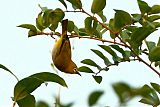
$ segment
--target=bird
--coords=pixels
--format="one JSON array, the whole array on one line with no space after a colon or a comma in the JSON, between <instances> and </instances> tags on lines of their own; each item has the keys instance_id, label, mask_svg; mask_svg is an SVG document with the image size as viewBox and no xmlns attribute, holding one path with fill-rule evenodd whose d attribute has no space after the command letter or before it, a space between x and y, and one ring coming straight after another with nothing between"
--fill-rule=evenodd
<instances>
[{"instance_id":1,"label":"bird","mask_svg":"<svg viewBox=\"0 0 160 107\"><path fill-rule=\"evenodd\" d=\"M81 76L82 75L78 72L78 68L76 64L72 61L71 57L72 55L70 54L72 54L71 50L71 46L69 38L67 34L68 19L64 19L66 20L62 20L62 33L60 37L55 43L53 47L52 53L52 57L53 63L57 69L63 72L71 74L77 74Z\"/></svg>"}]
</instances>

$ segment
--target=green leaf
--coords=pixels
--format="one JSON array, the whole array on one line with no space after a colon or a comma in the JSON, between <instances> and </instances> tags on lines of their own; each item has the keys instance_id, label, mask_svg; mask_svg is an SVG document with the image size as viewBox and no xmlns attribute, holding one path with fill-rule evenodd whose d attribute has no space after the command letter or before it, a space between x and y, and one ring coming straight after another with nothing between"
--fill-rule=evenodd
<instances>
[{"instance_id":1,"label":"green leaf","mask_svg":"<svg viewBox=\"0 0 160 107\"><path fill-rule=\"evenodd\" d=\"M42 12L48 11L48 8L47 7L43 7L39 4L38 6L41 8Z\"/></svg>"},{"instance_id":2,"label":"green leaf","mask_svg":"<svg viewBox=\"0 0 160 107\"><path fill-rule=\"evenodd\" d=\"M55 31L57 29L58 25L59 22L56 22L52 23L49 27L49 28L51 31Z\"/></svg>"},{"instance_id":3,"label":"green leaf","mask_svg":"<svg viewBox=\"0 0 160 107\"><path fill-rule=\"evenodd\" d=\"M68 32L70 32L71 33L74 29L75 26L73 21L68 21L68 25L67 28Z\"/></svg>"},{"instance_id":4,"label":"green leaf","mask_svg":"<svg viewBox=\"0 0 160 107\"><path fill-rule=\"evenodd\" d=\"M47 82L55 82L63 86L67 87L67 86L64 80L62 79L64 78L62 78L57 75L53 73L47 72L44 72L40 73L34 74L30 76L19 81L14 88L14 101L18 101L18 100L22 99L31 93L41 85L42 83Z\"/></svg>"},{"instance_id":5,"label":"green leaf","mask_svg":"<svg viewBox=\"0 0 160 107\"><path fill-rule=\"evenodd\" d=\"M87 17L85 20L85 29L87 33L92 34L93 33L92 28L92 19L93 21L92 17Z\"/></svg>"},{"instance_id":6,"label":"green leaf","mask_svg":"<svg viewBox=\"0 0 160 107\"><path fill-rule=\"evenodd\" d=\"M75 24L74 27L73 31L79 36L80 34L78 33L80 33L78 28Z\"/></svg>"},{"instance_id":7,"label":"green leaf","mask_svg":"<svg viewBox=\"0 0 160 107\"><path fill-rule=\"evenodd\" d=\"M66 13L62 12L64 11L59 8L55 8L57 9L51 11L49 14L49 22L52 24L56 22L59 22L64 18L65 14Z\"/></svg>"},{"instance_id":8,"label":"green leaf","mask_svg":"<svg viewBox=\"0 0 160 107\"><path fill-rule=\"evenodd\" d=\"M139 7L140 10L142 14L148 13L151 9L151 8L146 2L141 0L137 0Z\"/></svg>"},{"instance_id":9,"label":"green leaf","mask_svg":"<svg viewBox=\"0 0 160 107\"><path fill-rule=\"evenodd\" d=\"M42 31L46 28L45 27L43 24L43 20L42 13L43 12L39 13L37 18L36 19L36 27L41 31Z\"/></svg>"},{"instance_id":10,"label":"green leaf","mask_svg":"<svg viewBox=\"0 0 160 107\"><path fill-rule=\"evenodd\" d=\"M151 12L150 10L149 14L156 14L160 13L160 5L154 5L151 7Z\"/></svg>"},{"instance_id":11,"label":"green leaf","mask_svg":"<svg viewBox=\"0 0 160 107\"><path fill-rule=\"evenodd\" d=\"M106 22L107 20L106 16L102 13L104 12L102 11L98 12L97 14L101 19L103 22Z\"/></svg>"},{"instance_id":12,"label":"green leaf","mask_svg":"<svg viewBox=\"0 0 160 107\"><path fill-rule=\"evenodd\" d=\"M141 20L142 16L141 14L130 14L133 16L133 20L136 22L139 22Z\"/></svg>"},{"instance_id":13,"label":"green leaf","mask_svg":"<svg viewBox=\"0 0 160 107\"><path fill-rule=\"evenodd\" d=\"M150 53L154 47L155 49L156 43L155 42L149 41L145 41L148 49L149 51Z\"/></svg>"},{"instance_id":14,"label":"green leaf","mask_svg":"<svg viewBox=\"0 0 160 107\"><path fill-rule=\"evenodd\" d=\"M10 70L6 67L4 65L0 64L0 68L4 70L9 72L11 74L18 80L16 81L19 81L16 75Z\"/></svg>"},{"instance_id":15,"label":"green leaf","mask_svg":"<svg viewBox=\"0 0 160 107\"><path fill-rule=\"evenodd\" d=\"M157 46L160 46L160 36L157 44Z\"/></svg>"},{"instance_id":16,"label":"green leaf","mask_svg":"<svg viewBox=\"0 0 160 107\"><path fill-rule=\"evenodd\" d=\"M95 31L93 28L94 33L93 33L95 37L99 38L103 38L102 37L101 31L100 33L99 31L95 29Z\"/></svg>"},{"instance_id":17,"label":"green leaf","mask_svg":"<svg viewBox=\"0 0 160 107\"><path fill-rule=\"evenodd\" d=\"M112 31L117 32L119 31L115 28L115 23L114 19L110 19L109 23L109 27ZM116 37L116 35L110 32L110 37L113 39L117 38Z\"/></svg>"},{"instance_id":18,"label":"green leaf","mask_svg":"<svg viewBox=\"0 0 160 107\"><path fill-rule=\"evenodd\" d=\"M28 32L28 37L36 36L37 34L37 32L30 30Z\"/></svg>"},{"instance_id":19,"label":"green leaf","mask_svg":"<svg viewBox=\"0 0 160 107\"><path fill-rule=\"evenodd\" d=\"M15 85L14 90L14 101L17 101L22 99L29 95L30 95L31 91L32 92L37 88L43 83L43 81L37 78L31 77L33 78L29 77L27 78L25 78L21 80Z\"/></svg>"},{"instance_id":20,"label":"green leaf","mask_svg":"<svg viewBox=\"0 0 160 107\"><path fill-rule=\"evenodd\" d=\"M111 47L121 53L124 58L126 57L125 51L117 45L110 45Z\"/></svg>"},{"instance_id":21,"label":"green leaf","mask_svg":"<svg viewBox=\"0 0 160 107\"><path fill-rule=\"evenodd\" d=\"M16 27L19 27L29 29L32 31L37 32L37 30L35 26L31 24L22 24Z\"/></svg>"},{"instance_id":22,"label":"green leaf","mask_svg":"<svg viewBox=\"0 0 160 107\"><path fill-rule=\"evenodd\" d=\"M88 73L95 73L88 67L86 66L82 66L78 68L78 71Z\"/></svg>"},{"instance_id":23,"label":"green leaf","mask_svg":"<svg viewBox=\"0 0 160 107\"><path fill-rule=\"evenodd\" d=\"M91 93L88 98L88 105L91 106L95 105L98 101L100 98L104 93L103 91L95 91Z\"/></svg>"},{"instance_id":24,"label":"green leaf","mask_svg":"<svg viewBox=\"0 0 160 107\"><path fill-rule=\"evenodd\" d=\"M122 29L124 26L129 25L132 23L132 19L129 13L122 10L115 10L116 14L115 12L114 22L114 26L118 31Z\"/></svg>"},{"instance_id":25,"label":"green leaf","mask_svg":"<svg viewBox=\"0 0 160 107\"><path fill-rule=\"evenodd\" d=\"M144 85L141 89L141 90L140 94L144 97L140 100L141 103L148 104L154 106L158 106L160 103L157 93L154 91L156 90L154 90L150 87L148 85Z\"/></svg>"},{"instance_id":26,"label":"green leaf","mask_svg":"<svg viewBox=\"0 0 160 107\"><path fill-rule=\"evenodd\" d=\"M102 82L102 76L96 76L92 75L95 81L99 84Z\"/></svg>"},{"instance_id":27,"label":"green leaf","mask_svg":"<svg viewBox=\"0 0 160 107\"><path fill-rule=\"evenodd\" d=\"M50 16L51 11L52 12L54 11L52 9L48 9L44 11L43 14L42 19L43 17L43 25L45 28L49 27L50 24L54 22L51 21L53 21L52 17L52 13Z\"/></svg>"},{"instance_id":28,"label":"green leaf","mask_svg":"<svg viewBox=\"0 0 160 107\"><path fill-rule=\"evenodd\" d=\"M155 31L156 30L150 27L140 27L136 29L131 35L131 40L129 42L134 50L137 52L138 51L138 47L141 45L143 40L148 37L151 33Z\"/></svg>"},{"instance_id":29,"label":"green leaf","mask_svg":"<svg viewBox=\"0 0 160 107\"><path fill-rule=\"evenodd\" d=\"M42 101L38 101L36 104L36 107L49 107L49 106L46 102Z\"/></svg>"},{"instance_id":30,"label":"green leaf","mask_svg":"<svg viewBox=\"0 0 160 107\"><path fill-rule=\"evenodd\" d=\"M17 80L18 82L19 80L15 74L10 70L6 67L4 65L0 64L0 68L6 71L7 71L14 76Z\"/></svg>"},{"instance_id":31,"label":"green leaf","mask_svg":"<svg viewBox=\"0 0 160 107\"><path fill-rule=\"evenodd\" d=\"M99 45L100 47L106 51L111 55L112 55L112 57L115 63L116 62L120 60L118 59L120 59L117 55L109 46L103 45Z\"/></svg>"},{"instance_id":32,"label":"green leaf","mask_svg":"<svg viewBox=\"0 0 160 107\"><path fill-rule=\"evenodd\" d=\"M127 42L130 37L129 38L130 31L126 30L123 30L120 34L121 37L123 41Z\"/></svg>"},{"instance_id":33,"label":"green leaf","mask_svg":"<svg viewBox=\"0 0 160 107\"><path fill-rule=\"evenodd\" d=\"M85 64L96 67L99 69L102 68L100 66L96 64L93 60L89 59L85 59L80 62L84 64Z\"/></svg>"},{"instance_id":34,"label":"green leaf","mask_svg":"<svg viewBox=\"0 0 160 107\"><path fill-rule=\"evenodd\" d=\"M64 79L56 74L48 72L40 72L42 73L37 73L30 76L30 77L34 77L39 79L45 82L54 82L60 84L62 86L67 87L67 85Z\"/></svg>"},{"instance_id":35,"label":"green leaf","mask_svg":"<svg viewBox=\"0 0 160 107\"><path fill-rule=\"evenodd\" d=\"M101 51L93 49L91 49L93 52L101 58L102 58L106 66L110 65L111 63L107 57L105 57Z\"/></svg>"},{"instance_id":36,"label":"green leaf","mask_svg":"<svg viewBox=\"0 0 160 107\"><path fill-rule=\"evenodd\" d=\"M20 106L18 107L35 107L35 101L36 103L35 98L34 96L29 94L29 95L22 99L18 101L17 100L17 104Z\"/></svg>"},{"instance_id":37,"label":"green leaf","mask_svg":"<svg viewBox=\"0 0 160 107\"><path fill-rule=\"evenodd\" d=\"M93 13L97 13L100 12L105 8L106 4L106 0L93 0L91 8L91 12Z\"/></svg>"},{"instance_id":38,"label":"green leaf","mask_svg":"<svg viewBox=\"0 0 160 107\"><path fill-rule=\"evenodd\" d=\"M154 105L154 101L151 100L146 98L142 98L139 102L150 105Z\"/></svg>"},{"instance_id":39,"label":"green leaf","mask_svg":"<svg viewBox=\"0 0 160 107\"><path fill-rule=\"evenodd\" d=\"M158 47L154 47L149 53L149 60L152 62L160 61L160 46L156 46Z\"/></svg>"},{"instance_id":40,"label":"green leaf","mask_svg":"<svg viewBox=\"0 0 160 107\"><path fill-rule=\"evenodd\" d=\"M156 83L151 83L152 87L160 94L160 85Z\"/></svg>"},{"instance_id":41,"label":"green leaf","mask_svg":"<svg viewBox=\"0 0 160 107\"><path fill-rule=\"evenodd\" d=\"M150 16L146 19L151 22L152 22L156 20L160 19L160 15L153 15L151 16Z\"/></svg>"},{"instance_id":42,"label":"green leaf","mask_svg":"<svg viewBox=\"0 0 160 107\"><path fill-rule=\"evenodd\" d=\"M67 6L65 2L63 1L65 0L59 0L64 6L67 10Z\"/></svg>"},{"instance_id":43,"label":"green leaf","mask_svg":"<svg viewBox=\"0 0 160 107\"><path fill-rule=\"evenodd\" d=\"M71 3L73 8L76 9L82 9L82 5L81 0L66 0Z\"/></svg>"},{"instance_id":44,"label":"green leaf","mask_svg":"<svg viewBox=\"0 0 160 107\"><path fill-rule=\"evenodd\" d=\"M131 93L131 88L128 84L121 82L117 83L116 83L112 85L113 88L119 99L121 104L125 103L133 97Z\"/></svg>"}]
</instances>

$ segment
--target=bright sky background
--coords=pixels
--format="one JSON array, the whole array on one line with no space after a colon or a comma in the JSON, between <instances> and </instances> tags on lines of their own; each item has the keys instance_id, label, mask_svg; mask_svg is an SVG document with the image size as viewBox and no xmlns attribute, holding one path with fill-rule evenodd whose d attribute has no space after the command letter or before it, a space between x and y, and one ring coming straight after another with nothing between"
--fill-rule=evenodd
<instances>
[{"instance_id":1,"label":"bright sky background","mask_svg":"<svg viewBox=\"0 0 160 107\"><path fill-rule=\"evenodd\" d=\"M18 25L26 23L35 23L35 19L40 10L37 4L41 4L41 6L46 6L50 8L62 7L64 9L63 5L57 0L2 0L0 6L1 13L0 22L1 26L0 35L0 63L6 66L10 69L17 75L20 80L26 77L35 73L47 71L48 72L54 72L50 65L51 61L51 52L54 41L51 37L41 36L29 38L27 36L27 30L15 27ZM83 107L87 106L87 97L92 91L97 90L105 90L105 93L100 100L98 104L114 107L118 107L118 100L115 94L112 89L111 84L122 81L136 87L153 82L159 83L160 81L158 76L154 73L148 67L141 63L135 62L130 63L123 63L116 67L111 67L109 71L101 73L103 77L103 82L99 85L93 80L92 75L88 74L82 73L82 77L75 75L68 75L63 73L59 73L66 81L69 87L69 89L61 87L61 101L65 103L75 102L75 107ZM103 43L91 40L81 39L72 39L72 46L74 47L73 54L73 59L77 64L79 66L83 65L79 62L86 58L91 58L99 64L103 64L102 60L99 59L95 54L90 51L90 49L99 49L97 43L101 44ZM14 96L13 95L13 91L14 87L17 82L15 78L11 75L3 70L0 70L0 97L1 95L0 106L3 107L11 107L13 102L10 97ZM104 13L107 17L108 21L112 16L113 18L114 13L113 9L121 9L131 13L139 12L136 0L107 0L107 6ZM57 93L59 89L59 85L53 83L49 83L47 87L44 84L33 93L37 100L44 100L50 104L54 103L54 97ZM79 26L83 27L84 15L76 13L74 14L68 13L65 18L72 20ZM139 102L138 104L139 99L136 99L128 103L129 107L135 107L142 106ZM92 0L82 0L84 7L88 11L90 11L90 5ZM145 0L151 5L159 2L159 0ZM158 32L154 34L156 42L159 36Z\"/></svg>"}]
</instances>

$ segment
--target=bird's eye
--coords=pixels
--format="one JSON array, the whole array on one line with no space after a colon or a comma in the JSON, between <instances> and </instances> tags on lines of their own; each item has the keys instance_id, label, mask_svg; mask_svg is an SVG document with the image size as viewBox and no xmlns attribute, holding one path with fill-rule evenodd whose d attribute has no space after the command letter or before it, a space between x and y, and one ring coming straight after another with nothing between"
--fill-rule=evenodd
<instances>
[{"instance_id":1,"label":"bird's eye","mask_svg":"<svg viewBox=\"0 0 160 107\"><path fill-rule=\"evenodd\" d=\"M77 70L75 67L73 70L76 74Z\"/></svg>"}]
</instances>

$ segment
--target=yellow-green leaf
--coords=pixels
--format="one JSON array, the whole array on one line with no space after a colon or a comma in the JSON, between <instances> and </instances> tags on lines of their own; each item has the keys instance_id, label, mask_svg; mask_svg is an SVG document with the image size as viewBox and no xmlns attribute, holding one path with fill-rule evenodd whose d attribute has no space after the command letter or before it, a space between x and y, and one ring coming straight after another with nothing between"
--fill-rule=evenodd
<instances>
[{"instance_id":1,"label":"yellow-green leaf","mask_svg":"<svg viewBox=\"0 0 160 107\"><path fill-rule=\"evenodd\" d=\"M91 8L91 12L93 13L97 13L101 11L105 8L106 4L106 0L93 0Z\"/></svg>"},{"instance_id":2,"label":"yellow-green leaf","mask_svg":"<svg viewBox=\"0 0 160 107\"><path fill-rule=\"evenodd\" d=\"M160 46L158 46L154 48L149 52L149 60L152 62L160 61Z\"/></svg>"},{"instance_id":3,"label":"yellow-green leaf","mask_svg":"<svg viewBox=\"0 0 160 107\"><path fill-rule=\"evenodd\" d=\"M96 104L100 98L104 93L103 91L95 91L93 92L89 95L88 102L89 107L90 107Z\"/></svg>"}]
</instances>

